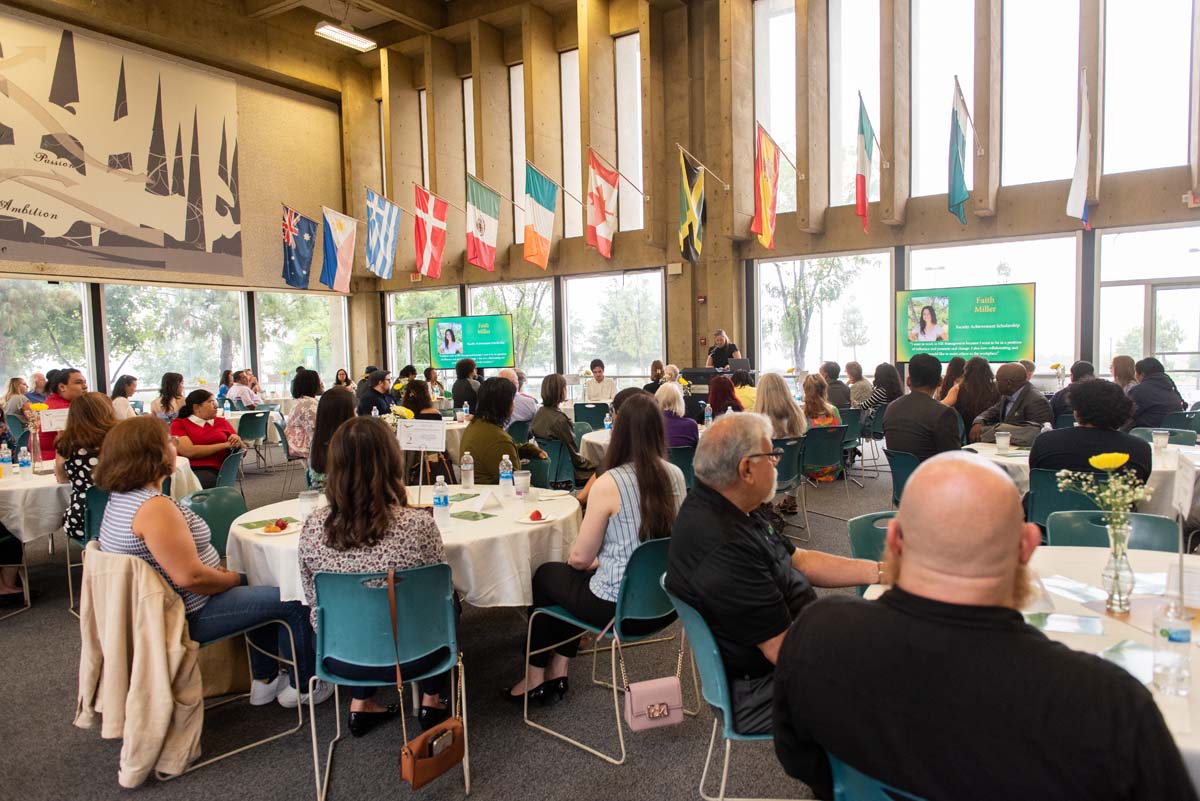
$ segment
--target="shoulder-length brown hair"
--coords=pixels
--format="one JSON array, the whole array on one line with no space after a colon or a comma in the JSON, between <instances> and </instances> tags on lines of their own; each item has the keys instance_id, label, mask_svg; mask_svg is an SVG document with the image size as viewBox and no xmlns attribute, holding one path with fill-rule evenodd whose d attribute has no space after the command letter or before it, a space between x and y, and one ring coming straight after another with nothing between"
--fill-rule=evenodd
<instances>
[{"instance_id":1,"label":"shoulder-length brown hair","mask_svg":"<svg viewBox=\"0 0 1200 801\"><path fill-rule=\"evenodd\" d=\"M116 423L111 401L104 393L94 392L87 392L72 401L69 408L66 426L58 436L55 445L56 454L65 458L69 458L80 450L95 451L99 449L108 432Z\"/></svg>"},{"instance_id":2,"label":"shoulder-length brown hair","mask_svg":"<svg viewBox=\"0 0 1200 801\"><path fill-rule=\"evenodd\" d=\"M128 492L155 484L158 480L172 475L175 467L167 429L162 420L149 415L133 417L119 422L109 430L102 443L98 463L93 471L93 480L96 486L110 492Z\"/></svg>"},{"instance_id":3,"label":"shoulder-length brown hair","mask_svg":"<svg viewBox=\"0 0 1200 801\"><path fill-rule=\"evenodd\" d=\"M392 508L407 506L401 451L394 435L383 421L366 416L352 418L337 429L328 448L328 470L325 491L330 511L325 524L324 537L325 544L338 551L372 547L382 540L389 527Z\"/></svg>"},{"instance_id":4,"label":"shoulder-length brown hair","mask_svg":"<svg viewBox=\"0 0 1200 801\"><path fill-rule=\"evenodd\" d=\"M317 412L313 435L310 447L309 466L315 473L326 473L328 446L337 428L344 422L353 418L355 414L355 394L344 387L334 387L322 395L317 407Z\"/></svg>"},{"instance_id":5,"label":"shoulder-length brown hair","mask_svg":"<svg viewBox=\"0 0 1200 801\"><path fill-rule=\"evenodd\" d=\"M673 491L665 463L668 454L663 416L653 395L639 391L625 400L614 422L610 445L605 455L605 469L609 470L625 464L632 464L637 481L641 519L639 537L641 541L669 536L675 519L675 505L670 499Z\"/></svg>"}]
</instances>

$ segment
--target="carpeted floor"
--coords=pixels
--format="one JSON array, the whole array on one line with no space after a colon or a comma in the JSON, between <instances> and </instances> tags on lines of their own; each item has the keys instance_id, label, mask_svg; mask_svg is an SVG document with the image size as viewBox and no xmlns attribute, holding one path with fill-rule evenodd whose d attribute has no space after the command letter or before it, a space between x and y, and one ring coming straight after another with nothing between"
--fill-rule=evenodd
<instances>
[{"instance_id":1,"label":"carpeted floor","mask_svg":"<svg viewBox=\"0 0 1200 801\"><path fill-rule=\"evenodd\" d=\"M315 795L309 723L295 734L164 784L152 779L136 791L121 790L116 779L120 742L100 740L99 731L73 727L79 646L77 619L68 613L63 544L49 557L43 540L31 546L33 609L0 623L0 705L5 733L0 751L0 797L29 801L137 798L146 799L301 799ZM459 630L467 676L473 800L698 799L697 788L714 716L707 707L679 726L636 735L626 730L627 763L615 767L523 724L519 709L501 699L501 690L519 678L526 629L522 610L466 608ZM330 790L331 799L405 798L414 794L398 781L397 754L402 740L398 721L357 740L346 736L338 745ZM580 656L572 666L572 688L565 702L530 714L610 752L617 748L610 692L589 684L590 658ZM768 744L734 744L728 795L810 799L808 787L785 776ZM284 727L295 712L273 705L254 709L239 701L206 714L203 748L208 755ZM809 507L842 518L890 508L890 477L885 471L879 479L866 478L864 490L852 484L848 503L843 482L809 489ZM627 660L631 680L666 675L674 669L674 644L662 643L628 650ZM845 522L811 514L812 548L838 554L849 554ZM251 509L280 499L282 476L251 471L243 488ZM451 773L419 791L428 800L462 798L462 773ZM317 711L322 760L334 727L334 704L332 698ZM708 792L715 795L720 759L715 776L710 772ZM692 705L689 680L685 672L685 704ZM394 700L394 691L386 691L379 700Z\"/></svg>"}]
</instances>

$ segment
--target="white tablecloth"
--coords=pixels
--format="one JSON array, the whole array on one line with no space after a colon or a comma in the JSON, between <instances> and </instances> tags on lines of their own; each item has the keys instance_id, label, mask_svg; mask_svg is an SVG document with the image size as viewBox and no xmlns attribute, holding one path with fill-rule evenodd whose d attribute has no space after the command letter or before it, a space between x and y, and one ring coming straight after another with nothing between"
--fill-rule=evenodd
<instances>
[{"instance_id":1,"label":"white tablecloth","mask_svg":"<svg viewBox=\"0 0 1200 801\"><path fill-rule=\"evenodd\" d=\"M277 422L282 426L285 422L278 412L272 411L268 419L267 426L267 442L271 444L279 444L279 436L274 424ZM240 418L248 412L237 411L232 412L224 412L223 415L235 432L238 432Z\"/></svg>"},{"instance_id":2,"label":"white tablecloth","mask_svg":"<svg viewBox=\"0 0 1200 801\"><path fill-rule=\"evenodd\" d=\"M448 420L446 424L446 448L452 462L456 465L460 463L461 449L461 442L463 434L468 424Z\"/></svg>"},{"instance_id":3,"label":"white tablecloth","mask_svg":"<svg viewBox=\"0 0 1200 801\"><path fill-rule=\"evenodd\" d=\"M577 535L582 516L578 502L570 495L529 504L515 501L506 502L503 509L493 508L484 511L497 516L481 521L452 520L441 531L455 586L465 601L475 606L527 606L532 603L531 584L533 572L543 563L563 560ZM279 586L281 600L304 600L298 561L299 524L293 524L294 531L265 536L240 524L288 516L301 520L300 501L290 500L255 509L233 521L227 548L228 568L246 574L251 585ZM516 520L536 508L550 519L531 525ZM475 500L451 504L451 513L467 509ZM421 494L423 503L432 502L431 488L425 486ZM452 496L463 491L457 484L449 489ZM484 488L478 486L467 493L478 493Z\"/></svg>"},{"instance_id":4,"label":"white tablecloth","mask_svg":"<svg viewBox=\"0 0 1200 801\"><path fill-rule=\"evenodd\" d=\"M611 430L602 429L585 433L580 440L580 449L581 455L595 465L601 465L604 461L604 457L611 440Z\"/></svg>"}]
</instances>

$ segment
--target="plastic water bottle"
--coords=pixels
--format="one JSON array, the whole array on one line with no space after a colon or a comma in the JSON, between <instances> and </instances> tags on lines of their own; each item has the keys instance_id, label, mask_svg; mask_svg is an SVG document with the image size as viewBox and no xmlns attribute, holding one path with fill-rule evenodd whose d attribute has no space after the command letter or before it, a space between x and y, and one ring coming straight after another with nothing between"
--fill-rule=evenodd
<instances>
[{"instance_id":1,"label":"plastic water bottle","mask_svg":"<svg viewBox=\"0 0 1200 801\"><path fill-rule=\"evenodd\" d=\"M464 420L471 414L469 402L465 401L464 402L462 407L462 411Z\"/></svg>"},{"instance_id":2,"label":"plastic water bottle","mask_svg":"<svg viewBox=\"0 0 1200 801\"><path fill-rule=\"evenodd\" d=\"M1049 422L1044 422L1041 429L1041 432L1044 433L1053 429L1053 425Z\"/></svg>"},{"instance_id":3,"label":"plastic water bottle","mask_svg":"<svg viewBox=\"0 0 1200 801\"><path fill-rule=\"evenodd\" d=\"M474 460L469 451L463 453L460 464L461 483L462 489L472 489L474 486Z\"/></svg>"},{"instance_id":4,"label":"plastic water bottle","mask_svg":"<svg viewBox=\"0 0 1200 801\"><path fill-rule=\"evenodd\" d=\"M711 403L705 406L704 415L704 424L706 428L711 426L713 419L713 415Z\"/></svg>"},{"instance_id":5,"label":"plastic water bottle","mask_svg":"<svg viewBox=\"0 0 1200 801\"><path fill-rule=\"evenodd\" d=\"M603 421L603 426L605 430L612 430L612 416L611 412L606 412Z\"/></svg>"},{"instance_id":6,"label":"plastic water bottle","mask_svg":"<svg viewBox=\"0 0 1200 801\"><path fill-rule=\"evenodd\" d=\"M439 527L448 525L450 521L449 500L448 488L446 484L443 476L439 475L436 479L433 491L433 498L434 520Z\"/></svg>"},{"instance_id":7,"label":"plastic water bottle","mask_svg":"<svg viewBox=\"0 0 1200 801\"><path fill-rule=\"evenodd\" d=\"M10 451L6 443L0 443L0 480L11 477L12 475L12 461Z\"/></svg>"},{"instance_id":8,"label":"plastic water bottle","mask_svg":"<svg viewBox=\"0 0 1200 801\"><path fill-rule=\"evenodd\" d=\"M510 498L515 496L515 488L513 476L513 464L506 453L502 458L499 468L499 484L501 497Z\"/></svg>"},{"instance_id":9,"label":"plastic water bottle","mask_svg":"<svg viewBox=\"0 0 1200 801\"><path fill-rule=\"evenodd\" d=\"M22 447L19 452L18 456L18 460L20 476L23 480L32 480L32 465L30 453L27 447Z\"/></svg>"},{"instance_id":10,"label":"plastic water bottle","mask_svg":"<svg viewBox=\"0 0 1200 801\"><path fill-rule=\"evenodd\" d=\"M1190 688L1191 621L1177 596L1172 596L1156 609L1153 619L1153 681L1156 688L1166 695L1187 696Z\"/></svg>"},{"instance_id":11,"label":"plastic water bottle","mask_svg":"<svg viewBox=\"0 0 1200 801\"><path fill-rule=\"evenodd\" d=\"M379 417L379 411L377 407L373 408L372 407L371 413L372 417Z\"/></svg>"}]
</instances>

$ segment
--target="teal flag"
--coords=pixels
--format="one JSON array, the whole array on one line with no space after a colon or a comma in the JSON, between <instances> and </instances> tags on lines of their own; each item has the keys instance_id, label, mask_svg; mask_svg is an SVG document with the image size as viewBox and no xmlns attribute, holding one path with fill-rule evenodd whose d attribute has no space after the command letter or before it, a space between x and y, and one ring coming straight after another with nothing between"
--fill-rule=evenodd
<instances>
[{"instance_id":1,"label":"teal flag","mask_svg":"<svg viewBox=\"0 0 1200 801\"><path fill-rule=\"evenodd\" d=\"M970 124L968 113L956 80L955 85L949 152L948 191L948 210L957 217L961 224L966 224L964 205L969 196L965 178L966 141L965 134Z\"/></svg>"}]
</instances>

